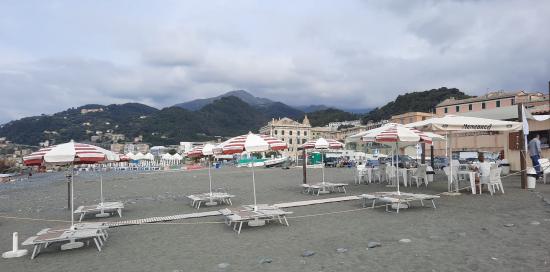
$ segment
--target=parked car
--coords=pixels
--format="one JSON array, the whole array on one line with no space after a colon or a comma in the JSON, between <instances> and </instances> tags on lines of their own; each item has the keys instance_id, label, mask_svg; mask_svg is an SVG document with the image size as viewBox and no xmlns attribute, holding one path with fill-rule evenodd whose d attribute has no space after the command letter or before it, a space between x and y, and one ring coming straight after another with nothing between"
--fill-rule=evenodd
<instances>
[{"instance_id":1,"label":"parked car","mask_svg":"<svg viewBox=\"0 0 550 272\"><path fill-rule=\"evenodd\" d=\"M442 169L447 166L449 165L449 161L447 157L434 157L434 168L437 169Z\"/></svg>"},{"instance_id":2,"label":"parked car","mask_svg":"<svg viewBox=\"0 0 550 272\"><path fill-rule=\"evenodd\" d=\"M325 157L324 161L325 165L325 167L336 167L338 163L338 158L334 157Z\"/></svg>"},{"instance_id":3,"label":"parked car","mask_svg":"<svg viewBox=\"0 0 550 272\"><path fill-rule=\"evenodd\" d=\"M400 155L398 156L394 156L393 158L394 164L396 159L398 159L398 166L401 168L416 168L418 165L416 161L409 156L407 155ZM392 161L392 157L386 157L388 158L384 158L380 159L380 162L383 163L390 165Z\"/></svg>"}]
</instances>

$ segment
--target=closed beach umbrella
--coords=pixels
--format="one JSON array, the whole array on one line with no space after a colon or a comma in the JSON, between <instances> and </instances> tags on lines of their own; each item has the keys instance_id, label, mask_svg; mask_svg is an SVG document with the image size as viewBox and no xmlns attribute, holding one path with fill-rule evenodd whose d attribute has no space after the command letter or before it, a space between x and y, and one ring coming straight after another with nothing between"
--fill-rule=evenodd
<instances>
[{"instance_id":1,"label":"closed beach umbrella","mask_svg":"<svg viewBox=\"0 0 550 272\"><path fill-rule=\"evenodd\" d=\"M71 185L70 183L71 191L70 205L71 213L71 227L74 227L74 200L73 196L74 188L74 173L73 164L92 164L102 162L106 160L106 154L104 149L91 145L72 142L61 144L46 148L43 148L36 152L32 153L28 156L23 157L24 164L28 166L37 165L70 165L72 173L71 176Z\"/></svg>"},{"instance_id":2,"label":"closed beach umbrella","mask_svg":"<svg viewBox=\"0 0 550 272\"><path fill-rule=\"evenodd\" d=\"M213 152L219 154L221 153L226 154L235 154L245 152L259 152L283 150L287 148L287 144L280 140L273 137L267 135L255 134L251 132L249 134L238 136L230 139L220 144L214 148ZM252 162L252 174L253 188L254 206L254 210L257 210L256 192L255 183L254 162Z\"/></svg>"},{"instance_id":3,"label":"closed beach umbrella","mask_svg":"<svg viewBox=\"0 0 550 272\"><path fill-rule=\"evenodd\" d=\"M380 143L387 144L394 146L396 150L396 154L398 154L399 147L399 143L403 143L407 144L416 143L422 142L431 144L433 139L426 134L416 129L403 126L404 125L393 123L388 123L379 128L368 131L362 137L363 141ZM399 189L398 170L398 163L399 157L397 155L396 168L397 186L397 190L398 194L400 193Z\"/></svg>"},{"instance_id":4,"label":"closed beach umbrella","mask_svg":"<svg viewBox=\"0 0 550 272\"><path fill-rule=\"evenodd\" d=\"M307 149L327 150L332 149L342 149L344 146L344 144L338 141L331 139L320 138L316 140L312 140L307 142L302 145L302 148ZM322 182L325 183L324 161L322 161Z\"/></svg>"}]
</instances>

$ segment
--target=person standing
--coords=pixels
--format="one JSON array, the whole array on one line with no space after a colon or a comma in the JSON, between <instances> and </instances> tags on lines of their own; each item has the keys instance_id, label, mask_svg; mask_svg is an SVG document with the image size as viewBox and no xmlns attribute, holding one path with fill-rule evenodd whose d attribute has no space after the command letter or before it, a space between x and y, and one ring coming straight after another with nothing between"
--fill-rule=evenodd
<instances>
[{"instance_id":1,"label":"person standing","mask_svg":"<svg viewBox=\"0 0 550 272\"><path fill-rule=\"evenodd\" d=\"M541 149L540 135L536 133L535 137L530 140L528 144L528 149L530 157L532 161L533 166L535 169L537 173L537 178L540 178L542 174L541 171L540 165L538 160L540 159Z\"/></svg>"}]
</instances>

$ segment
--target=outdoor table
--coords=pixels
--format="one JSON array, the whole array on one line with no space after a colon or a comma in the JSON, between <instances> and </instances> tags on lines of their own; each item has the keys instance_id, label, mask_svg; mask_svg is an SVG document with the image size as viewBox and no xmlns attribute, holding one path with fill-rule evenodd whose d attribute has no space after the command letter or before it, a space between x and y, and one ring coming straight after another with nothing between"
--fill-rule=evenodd
<instances>
[{"instance_id":1,"label":"outdoor table","mask_svg":"<svg viewBox=\"0 0 550 272\"><path fill-rule=\"evenodd\" d=\"M477 192L477 190L475 182L475 177L477 173L477 172L469 170L459 170L458 173L458 175L464 175L470 177L467 179L469 179L472 192L472 194L476 194ZM479 190L479 194L483 193L481 192L482 190ZM457 182L459 182L458 179ZM481 189L481 187L479 188Z\"/></svg>"},{"instance_id":2,"label":"outdoor table","mask_svg":"<svg viewBox=\"0 0 550 272\"><path fill-rule=\"evenodd\" d=\"M225 223L229 226L234 223L233 230L240 234L242 226L245 222L250 226L259 226L264 225L266 221L269 222L275 220L284 225L289 226L286 216L288 214L292 214L292 212L288 212L274 206L262 204L255 206L258 208L255 210L253 205L245 205L238 208L226 208L219 211L224 217Z\"/></svg>"},{"instance_id":3,"label":"outdoor table","mask_svg":"<svg viewBox=\"0 0 550 272\"><path fill-rule=\"evenodd\" d=\"M376 192L378 193L364 194L360 195L359 197L364 200L363 207L366 207L369 200L372 200L372 208L374 208L377 200L386 203L386 212L392 212L388 209L394 204L396 204L396 211L398 214L401 207L401 204L405 203L410 206L410 202L415 201L420 201L421 205L424 206L423 200L427 200L431 201L434 209L437 209L434 200L435 198L439 198L439 196L435 195L405 193L401 192L399 195L397 192Z\"/></svg>"},{"instance_id":4,"label":"outdoor table","mask_svg":"<svg viewBox=\"0 0 550 272\"><path fill-rule=\"evenodd\" d=\"M236 196L223 192L213 192L211 193L200 193L202 194L189 195L188 198L192 200L191 205L197 209L199 209L202 203L213 202L224 204L223 203L230 205L232 205L231 197L232 198Z\"/></svg>"}]
</instances>

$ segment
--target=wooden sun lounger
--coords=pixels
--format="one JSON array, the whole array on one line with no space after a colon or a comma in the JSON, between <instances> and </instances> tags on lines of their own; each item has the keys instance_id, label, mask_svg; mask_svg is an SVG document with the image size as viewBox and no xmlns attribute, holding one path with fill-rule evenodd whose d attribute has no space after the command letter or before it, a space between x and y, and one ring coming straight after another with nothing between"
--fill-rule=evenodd
<instances>
[{"instance_id":1,"label":"wooden sun lounger","mask_svg":"<svg viewBox=\"0 0 550 272\"><path fill-rule=\"evenodd\" d=\"M101 246L103 246L105 237L102 230L98 229L77 229L73 230L67 229L44 229L35 236L30 237L21 244L24 245L33 245L33 252L30 259L34 259L40 252L43 248L46 248L50 245L54 243L61 243L73 241L87 241L89 245L90 240L94 241L95 244L98 251L101 251Z\"/></svg>"},{"instance_id":2,"label":"wooden sun lounger","mask_svg":"<svg viewBox=\"0 0 550 272\"><path fill-rule=\"evenodd\" d=\"M240 234L243 224L251 221L258 220L264 220L268 222L275 220L284 225L289 226L288 221L286 217L287 214L292 214L292 212L285 211L276 207L267 205L258 205L258 210L254 211L252 205L247 205L240 208L232 208L234 209L226 208L219 211L224 217L225 222L229 227L234 223L233 230Z\"/></svg>"},{"instance_id":3,"label":"wooden sun lounger","mask_svg":"<svg viewBox=\"0 0 550 272\"><path fill-rule=\"evenodd\" d=\"M86 214L97 214L102 212L109 213L109 214L118 213L119 217L122 217L122 209L124 208L124 204L121 202L105 202L102 204L93 205L85 206L79 206L74 212L75 214L79 214L80 216L79 221L82 221Z\"/></svg>"},{"instance_id":4,"label":"wooden sun lounger","mask_svg":"<svg viewBox=\"0 0 550 272\"><path fill-rule=\"evenodd\" d=\"M378 192L380 193L367 194L363 194L358 196L364 200L363 207L366 207L369 200L372 200L372 208L374 208L377 200L386 203L385 207L387 212L391 212L389 208L391 208L393 204L396 204L396 213L399 213L400 208L402 203L405 203L410 206L410 203L414 201L420 201L421 205L424 206L424 200L431 201L434 209L436 209L436 206L434 200L440 196L435 195L419 194L405 193L397 194L397 192Z\"/></svg>"},{"instance_id":5,"label":"wooden sun lounger","mask_svg":"<svg viewBox=\"0 0 550 272\"><path fill-rule=\"evenodd\" d=\"M202 203L205 203L211 200L216 202L222 204L232 205L231 197L232 198L236 196L226 193L214 192L211 197L210 194L211 193L207 193L191 195L187 196L191 201L191 206L192 206L197 209L199 209Z\"/></svg>"}]
</instances>

